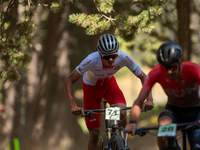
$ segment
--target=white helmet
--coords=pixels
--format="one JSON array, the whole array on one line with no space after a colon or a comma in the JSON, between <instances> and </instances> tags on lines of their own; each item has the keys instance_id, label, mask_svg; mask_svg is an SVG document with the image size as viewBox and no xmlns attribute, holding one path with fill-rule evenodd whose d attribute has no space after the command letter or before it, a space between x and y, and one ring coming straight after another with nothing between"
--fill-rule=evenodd
<instances>
[{"instance_id":1,"label":"white helmet","mask_svg":"<svg viewBox=\"0 0 200 150\"><path fill-rule=\"evenodd\" d=\"M108 54L117 52L119 48L119 44L117 40L113 35L109 34L105 34L103 35L102 35L98 41L97 46L98 51L102 53Z\"/></svg>"}]
</instances>

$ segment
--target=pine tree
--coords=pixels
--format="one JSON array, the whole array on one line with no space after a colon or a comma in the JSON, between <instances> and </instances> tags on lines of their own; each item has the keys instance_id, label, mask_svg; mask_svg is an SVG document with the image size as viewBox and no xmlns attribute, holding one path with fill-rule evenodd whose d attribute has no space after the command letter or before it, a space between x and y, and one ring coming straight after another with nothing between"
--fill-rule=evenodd
<instances>
[{"instance_id":1,"label":"pine tree","mask_svg":"<svg viewBox=\"0 0 200 150\"><path fill-rule=\"evenodd\" d=\"M127 0L93 0L97 11L98 12L94 14L76 13L69 15L69 22L73 23L80 27L85 28L86 34L91 35L93 35L101 33L105 31L111 30L115 30L114 31L115 34L120 36L127 41L131 41L135 36L136 35L141 32L151 32L154 27L153 21L155 17L159 16L162 12L162 8L160 7L159 7L162 1L162 0Z\"/></svg>"}]
</instances>

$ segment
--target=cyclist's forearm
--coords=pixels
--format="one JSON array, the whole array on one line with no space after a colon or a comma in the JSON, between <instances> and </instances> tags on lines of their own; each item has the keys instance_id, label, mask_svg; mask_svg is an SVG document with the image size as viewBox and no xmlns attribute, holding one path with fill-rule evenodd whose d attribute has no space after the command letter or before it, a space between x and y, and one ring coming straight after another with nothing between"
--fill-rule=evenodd
<instances>
[{"instance_id":1,"label":"cyclist's forearm","mask_svg":"<svg viewBox=\"0 0 200 150\"><path fill-rule=\"evenodd\" d=\"M140 115L141 111L142 107L143 109L143 104L147 95L146 95L142 93L141 92L136 100L135 100L133 105L131 109L130 120L136 120L137 121Z\"/></svg>"},{"instance_id":2,"label":"cyclist's forearm","mask_svg":"<svg viewBox=\"0 0 200 150\"><path fill-rule=\"evenodd\" d=\"M71 108L78 106L77 105L75 100L72 96L71 98L67 98Z\"/></svg>"},{"instance_id":3,"label":"cyclist's forearm","mask_svg":"<svg viewBox=\"0 0 200 150\"><path fill-rule=\"evenodd\" d=\"M71 108L77 106L76 102L74 98L73 84L69 82L66 80L64 85L65 91L66 96L71 107Z\"/></svg>"},{"instance_id":4,"label":"cyclist's forearm","mask_svg":"<svg viewBox=\"0 0 200 150\"><path fill-rule=\"evenodd\" d=\"M153 102L152 92L150 90L148 97L147 96L147 101L152 101Z\"/></svg>"},{"instance_id":5,"label":"cyclist's forearm","mask_svg":"<svg viewBox=\"0 0 200 150\"><path fill-rule=\"evenodd\" d=\"M64 83L65 93L70 104L71 108L74 107L76 107L77 106L74 98L73 84L82 76L76 71L78 70L74 69L73 71L65 81Z\"/></svg>"},{"instance_id":6,"label":"cyclist's forearm","mask_svg":"<svg viewBox=\"0 0 200 150\"><path fill-rule=\"evenodd\" d=\"M141 110L140 106L137 105L133 105L132 109L131 107L130 120L135 120L137 122L139 118L141 111Z\"/></svg>"}]
</instances>

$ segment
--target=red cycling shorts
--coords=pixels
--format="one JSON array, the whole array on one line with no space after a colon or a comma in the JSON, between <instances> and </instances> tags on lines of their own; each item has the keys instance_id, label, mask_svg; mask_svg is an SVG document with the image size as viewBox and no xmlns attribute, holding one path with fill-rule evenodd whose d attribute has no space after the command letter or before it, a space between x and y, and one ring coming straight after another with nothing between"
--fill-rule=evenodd
<instances>
[{"instance_id":1,"label":"red cycling shorts","mask_svg":"<svg viewBox=\"0 0 200 150\"><path fill-rule=\"evenodd\" d=\"M101 104L102 98L105 98L110 105L119 103L123 103L126 104L125 98L122 92L118 86L114 76L103 85L101 86L93 86L87 85L84 83L82 84L83 88L83 108L87 110L92 109L101 109ZM92 114L92 118L85 117L86 125L88 129L89 130L93 128L99 128L100 126L100 114Z\"/></svg>"}]
</instances>

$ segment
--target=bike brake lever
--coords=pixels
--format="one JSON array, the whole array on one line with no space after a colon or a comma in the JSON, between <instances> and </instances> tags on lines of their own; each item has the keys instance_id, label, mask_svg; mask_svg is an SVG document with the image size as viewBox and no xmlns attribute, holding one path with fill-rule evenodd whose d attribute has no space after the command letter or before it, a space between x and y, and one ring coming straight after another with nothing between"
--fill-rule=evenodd
<instances>
[{"instance_id":1,"label":"bike brake lever","mask_svg":"<svg viewBox=\"0 0 200 150\"><path fill-rule=\"evenodd\" d=\"M185 131L189 129L190 128L195 127L193 126L197 127L200 126L199 122L200 124L200 121L196 122L195 124L191 124L187 126L185 126L187 127L182 130Z\"/></svg>"},{"instance_id":2,"label":"bike brake lever","mask_svg":"<svg viewBox=\"0 0 200 150\"><path fill-rule=\"evenodd\" d=\"M92 116L92 114L91 113L87 111L88 112L84 112L86 117L91 118Z\"/></svg>"},{"instance_id":3,"label":"bike brake lever","mask_svg":"<svg viewBox=\"0 0 200 150\"><path fill-rule=\"evenodd\" d=\"M146 132L141 130L142 131L138 131L137 133L137 130L135 134L139 134L137 135L142 136L146 135Z\"/></svg>"},{"instance_id":4,"label":"bike brake lever","mask_svg":"<svg viewBox=\"0 0 200 150\"><path fill-rule=\"evenodd\" d=\"M147 134L147 131L144 130L138 127L137 126L135 134L138 134L139 136L143 136Z\"/></svg>"}]
</instances>

